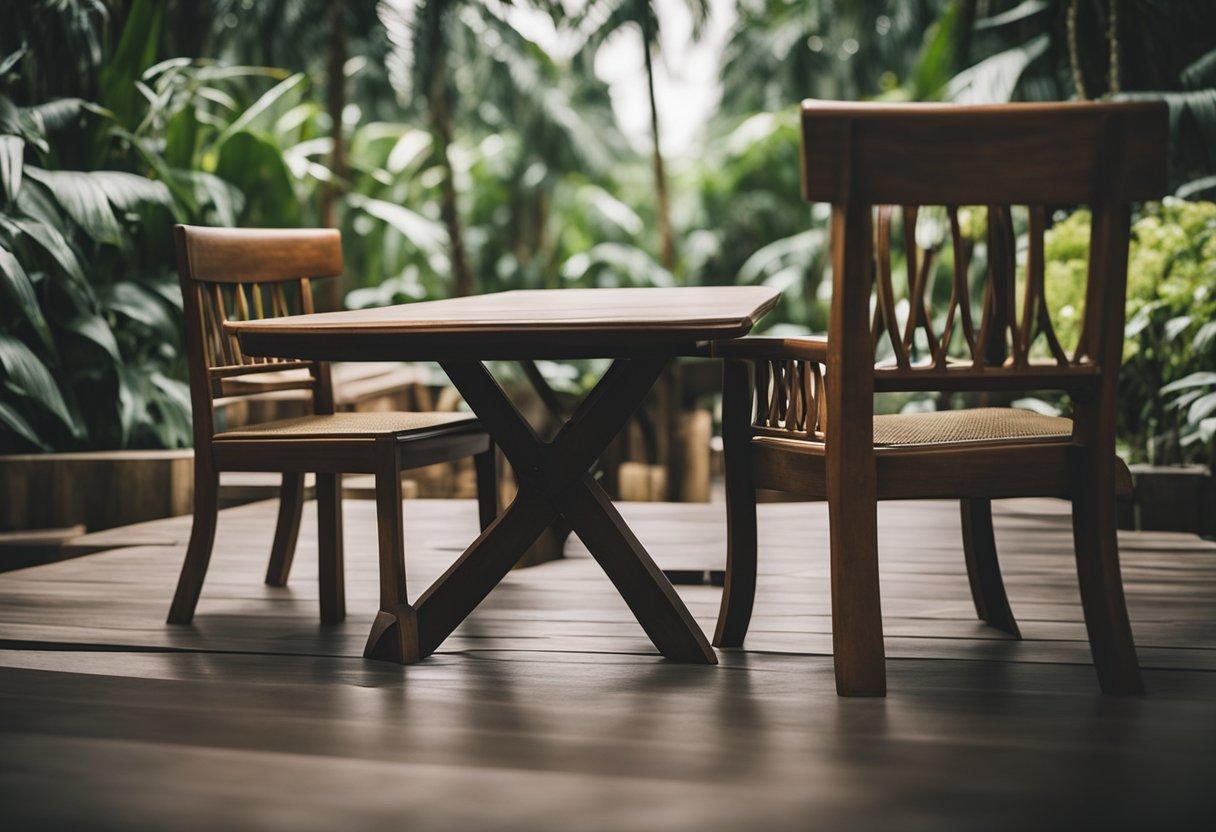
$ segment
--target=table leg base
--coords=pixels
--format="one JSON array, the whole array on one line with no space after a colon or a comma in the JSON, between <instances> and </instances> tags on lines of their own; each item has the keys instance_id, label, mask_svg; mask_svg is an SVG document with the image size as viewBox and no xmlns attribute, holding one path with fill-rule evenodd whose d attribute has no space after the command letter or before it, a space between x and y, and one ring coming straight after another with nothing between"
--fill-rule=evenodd
<instances>
[{"instance_id":1,"label":"table leg base","mask_svg":"<svg viewBox=\"0 0 1216 832\"><path fill-rule=\"evenodd\" d=\"M421 657L418 638L417 615L413 607L404 603L389 610L378 610L364 652L364 657L406 665L418 663Z\"/></svg>"}]
</instances>

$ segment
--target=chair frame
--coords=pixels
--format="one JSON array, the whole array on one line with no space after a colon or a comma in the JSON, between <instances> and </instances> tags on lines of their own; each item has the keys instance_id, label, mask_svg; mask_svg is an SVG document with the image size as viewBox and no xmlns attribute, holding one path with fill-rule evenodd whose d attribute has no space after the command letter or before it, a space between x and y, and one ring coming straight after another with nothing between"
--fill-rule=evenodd
<instances>
[{"instance_id":1,"label":"chair frame","mask_svg":"<svg viewBox=\"0 0 1216 832\"><path fill-rule=\"evenodd\" d=\"M754 339L712 345L712 353L725 361L723 423L729 524L727 577L714 645L741 647L750 620L756 582L756 488L773 489L827 500L829 505L834 660L839 695L882 696L886 690L877 547L877 500L960 498L965 556L977 614L990 624L1019 636L1001 578L992 526L991 499L1049 495L1072 501L1076 561L1087 630L1101 689L1110 694L1137 694L1143 690L1119 572L1114 503L1122 466L1115 453L1115 408L1122 347L1131 202L1166 193L1167 108L1159 102L1008 105L986 107L863 104L805 101L802 108L804 197L830 203L833 287L828 338ZM1072 436L1058 440L874 447L873 396L884 391L1009 391L1065 390L1075 403ZM1093 215L1084 320L1077 350L1069 357L1054 336L1043 291L1045 206L1088 203ZM909 311L901 333L891 287L890 222L897 209L911 229L921 204L947 205L956 254L950 307L940 339L934 331L925 296L930 254L920 257L908 232ZM965 243L959 230L958 205L989 206L989 264L980 327L971 322ZM1007 205L1030 204L1030 247L1021 318L1016 308L1013 230ZM947 356L956 324L971 355L959 362ZM895 361L875 366L875 346L886 337ZM1042 334L1052 360L1039 361L1030 347ZM919 328L929 348L925 361L911 354Z\"/></svg>"},{"instance_id":2,"label":"chair frame","mask_svg":"<svg viewBox=\"0 0 1216 832\"><path fill-rule=\"evenodd\" d=\"M405 603L401 473L408 469L472 456L475 463L481 529L486 529L498 514L496 452L486 432L474 421L401 434L217 438L214 412L217 402L274 390L303 390L311 393L313 415L334 414L334 395L328 363L245 356L224 323L233 315L240 320L314 311L311 279L340 276L343 270L340 235L333 229L256 230L175 226L180 281L184 303L185 341L191 391L195 450L195 508L191 537L168 619L171 624L191 623L210 558L217 522L220 471L282 471L279 513L265 583L275 586L286 585L298 537L307 472L316 473L321 621L339 623L345 615L341 477L345 472L375 474L379 540L382 609ZM295 289L297 304L293 310L287 287Z\"/></svg>"}]
</instances>

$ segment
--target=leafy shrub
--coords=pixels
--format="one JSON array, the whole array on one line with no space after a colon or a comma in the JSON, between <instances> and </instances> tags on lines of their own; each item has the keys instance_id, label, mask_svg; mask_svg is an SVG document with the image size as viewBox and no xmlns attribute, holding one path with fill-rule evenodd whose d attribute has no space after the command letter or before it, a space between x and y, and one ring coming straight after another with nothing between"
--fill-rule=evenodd
<instances>
[{"instance_id":1,"label":"leafy shrub","mask_svg":"<svg viewBox=\"0 0 1216 832\"><path fill-rule=\"evenodd\" d=\"M1216 362L1216 204L1169 199L1143 206L1133 224L1129 258L1127 313L1123 366L1120 373L1119 434L1132 460L1166 464L1193 461L1212 461L1212 422L1206 421L1216 407L1216 399L1204 396L1204 384ZM1049 229L1045 242L1047 293L1064 343L1076 343L1083 303L1090 222L1089 211L1079 210Z\"/></svg>"}]
</instances>

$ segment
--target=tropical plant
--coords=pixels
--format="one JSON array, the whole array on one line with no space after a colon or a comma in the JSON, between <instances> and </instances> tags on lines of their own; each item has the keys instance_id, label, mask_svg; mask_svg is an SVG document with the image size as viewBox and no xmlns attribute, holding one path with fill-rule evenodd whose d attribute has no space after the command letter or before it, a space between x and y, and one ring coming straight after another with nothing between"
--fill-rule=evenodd
<instances>
[{"instance_id":1,"label":"tropical plant","mask_svg":"<svg viewBox=\"0 0 1216 832\"><path fill-rule=\"evenodd\" d=\"M957 24L957 6L942 0L916 0L897 4L872 0L742 0L737 3L738 17L723 55L721 118L736 119L756 113L790 108L806 97L849 101L880 96L923 98L940 96L943 83L962 65L955 66L965 45L957 36L968 28Z\"/></svg>"},{"instance_id":2,"label":"tropical plant","mask_svg":"<svg viewBox=\"0 0 1216 832\"><path fill-rule=\"evenodd\" d=\"M1132 460L1167 464L1203 458L1208 410L1216 398L1204 398L1203 384L1216 362L1216 204L1170 199L1144 206L1133 225L1129 259L1127 319L1123 365L1120 375L1119 433ZM1080 210L1054 225L1045 236L1046 290L1049 302L1061 312L1055 317L1062 341L1075 343L1082 308L1090 222L1089 212Z\"/></svg>"},{"instance_id":3,"label":"tropical plant","mask_svg":"<svg viewBox=\"0 0 1216 832\"><path fill-rule=\"evenodd\" d=\"M571 25L582 41L579 50L593 57L610 36L623 29L636 27L641 37L647 87L651 133L651 159L656 214L659 234L659 260L669 272L676 269L676 256L666 166L662 150L658 108L655 93L654 61L660 49L661 39L659 20L653 0L589 0L580 13L571 19ZM692 23L691 34L694 41L701 37L709 16L709 0L683 0Z\"/></svg>"},{"instance_id":4,"label":"tropical plant","mask_svg":"<svg viewBox=\"0 0 1216 832\"><path fill-rule=\"evenodd\" d=\"M949 82L948 97L964 103L995 103L1014 100L1053 100L1107 98L1164 100L1171 109L1171 186L1179 196L1197 197L1216 189L1216 51L1213 41L1210 4L1158 0L1098 0L1082 3L1077 0L959 0L961 18L975 20L969 31L958 31L969 66Z\"/></svg>"},{"instance_id":5,"label":"tropical plant","mask_svg":"<svg viewBox=\"0 0 1216 832\"><path fill-rule=\"evenodd\" d=\"M300 100L305 79L272 70L220 66L181 58L155 63L164 4L137 0L113 16L101 3L50 0L30 5L6 34L0 89L0 275L11 302L0 308L0 447L6 450L181 446L190 442L189 399L180 352L180 295L173 274L171 222L300 224L307 193L325 173L307 154L315 131L315 109ZM92 45L90 70L72 78L61 71L56 37Z\"/></svg>"}]
</instances>

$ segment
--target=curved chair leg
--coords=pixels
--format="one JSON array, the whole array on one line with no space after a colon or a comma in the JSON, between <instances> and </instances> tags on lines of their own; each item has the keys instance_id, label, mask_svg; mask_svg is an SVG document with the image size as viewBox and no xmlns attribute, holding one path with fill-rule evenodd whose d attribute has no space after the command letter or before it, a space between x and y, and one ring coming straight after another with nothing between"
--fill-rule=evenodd
<instances>
[{"instance_id":1,"label":"curved chair leg","mask_svg":"<svg viewBox=\"0 0 1216 832\"><path fill-rule=\"evenodd\" d=\"M493 443L488 450L473 457L475 471L480 528L483 532L492 524L499 514L497 450Z\"/></svg>"},{"instance_id":2,"label":"curved chair leg","mask_svg":"<svg viewBox=\"0 0 1216 832\"><path fill-rule=\"evenodd\" d=\"M749 451L751 414L752 366L750 362L728 361L723 364L723 424L727 511L727 560L722 599L713 643L715 647L742 647L753 610L757 576L757 521L756 498Z\"/></svg>"},{"instance_id":3,"label":"curved chair leg","mask_svg":"<svg viewBox=\"0 0 1216 832\"><path fill-rule=\"evenodd\" d=\"M964 552L973 601L979 619L993 627L1017 638L1021 638L1019 629L1008 602L999 566L992 522L991 499L965 498L960 501L961 518Z\"/></svg>"},{"instance_id":4,"label":"curved chair leg","mask_svg":"<svg viewBox=\"0 0 1216 832\"><path fill-rule=\"evenodd\" d=\"M274 541L265 580L265 584L282 587L286 585L291 567L298 537L304 497L304 474L297 472L284 472L282 476L279 511Z\"/></svg>"},{"instance_id":5,"label":"curved chair leg","mask_svg":"<svg viewBox=\"0 0 1216 832\"><path fill-rule=\"evenodd\" d=\"M216 528L218 508L218 472L199 462L196 457L195 472L193 524L185 558L169 614L168 624L191 624L211 556Z\"/></svg>"},{"instance_id":6,"label":"curved chair leg","mask_svg":"<svg viewBox=\"0 0 1216 832\"><path fill-rule=\"evenodd\" d=\"M345 616L341 474L319 472L316 476L316 487L318 518L318 541L321 621L330 624L341 622Z\"/></svg>"},{"instance_id":7,"label":"curved chair leg","mask_svg":"<svg viewBox=\"0 0 1216 832\"><path fill-rule=\"evenodd\" d=\"M1073 496L1073 526L1079 584L1091 649L1102 691L1112 695L1135 695L1144 692L1124 596L1119 563L1116 523L1115 475L1112 452L1109 460L1099 461L1093 450L1079 449L1079 462L1075 471L1076 489Z\"/></svg>"}]
</instances>

